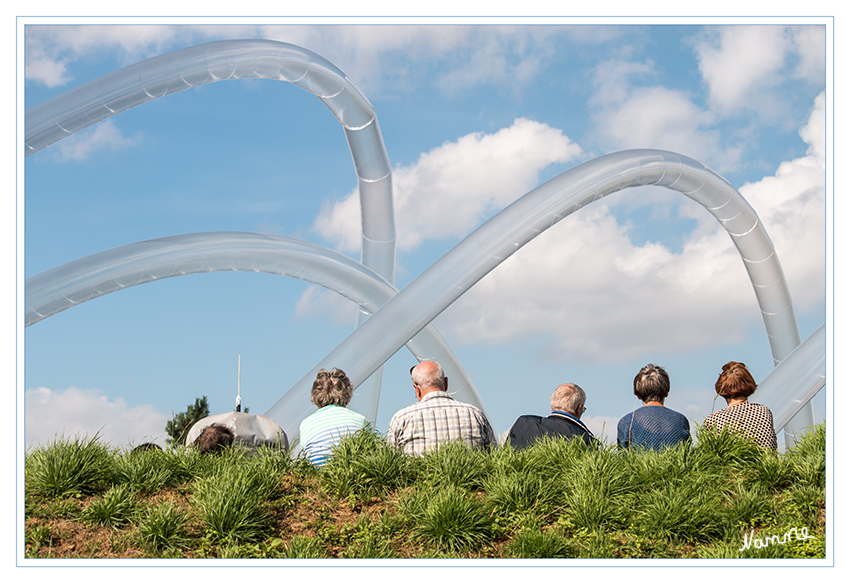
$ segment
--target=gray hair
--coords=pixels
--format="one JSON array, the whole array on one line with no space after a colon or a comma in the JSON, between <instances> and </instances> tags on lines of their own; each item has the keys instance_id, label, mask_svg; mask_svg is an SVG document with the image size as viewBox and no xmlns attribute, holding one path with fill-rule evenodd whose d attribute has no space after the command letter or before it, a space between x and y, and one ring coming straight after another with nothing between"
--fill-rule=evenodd
<instances>
[{"instance_id":1,"label":"gray hair","mask_svg":"<svg viewBox=\"0 0 850 583\"><path fill-rule=\"evenodd\" d=\"M353 389L350 381L345 372L335 367L332 371L321 369L318 373L312 387L310 399L313 404L320 408L333 404L343 406L347 406L352 397Z\"/></svg>"},{"instance_id":2,"label":"gray hair","mask_svg":"<svg viewBox=\"0 0 850 583\"><path fill-rule=\"evenodd\" d=\"M411 378L414 384L418 385L421 389L431 389L435 388L440 390L444 390L446 377L443 369L439 363L432 361L424 361L412 369L411 374Z\"/></svg>"},{"instance_id":3,"label":"gray hair","mask_svg":"<svg viewBox=\"0 0 850 583\"><path fill-rule=\"evenodd\" d=\"M648 364L638 372L633 381L634 393L642 402L646 403L654 401L663 402L669 394L670 388L670 382L668 374L663 367L652 364Z\"/></svg>"},{"instance_id":4,"label":"gray hair","mask_svg":"<svg viewBox=\"0 0 850 583\"><path fill-rule=\"evenodd\" d=\"M550 399L550 405L552 411L558 410L573 413L580 413L580 411L586 401L586 395L583 389L574 383L566 383L557 387Z\"/></svg>"}]
</instances>

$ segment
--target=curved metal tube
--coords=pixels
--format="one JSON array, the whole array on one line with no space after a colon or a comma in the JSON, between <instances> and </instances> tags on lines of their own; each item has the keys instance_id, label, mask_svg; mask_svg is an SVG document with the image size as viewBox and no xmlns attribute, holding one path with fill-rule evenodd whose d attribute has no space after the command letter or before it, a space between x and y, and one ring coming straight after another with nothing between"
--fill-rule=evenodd
<instances>
[{"instance_id":1,"label":"curved metal tube","mask_svg":"<svg viewBox=\"0 0 850 583\"><path fill-rule=\"evenodd\" d=\"M759 383L757 400L770 409L773 414L775 427L778 431L784 427L787 436L789 432L787 425L825 385L826 367L826 344L825 325L821 325L815 332L793 351ZM794 440L806 427L802 427L791 434Z\"/></svg>"},{"instance_id":2,"label":"curved metal tube","mask_svg":"<svg viewBox=\"0 0 850 583\"><path fill-rule=\"evenodd\" d=\"M25 326L29 326L59 312L95 298L140 284L183 275L223 271L253 271L289 276L323 286L358 304L361 309L371 314L397 293L397 289L370 269L346 256L318 245L277 235L235 232L179 235L130 244L81 258L31 277L25 281L26 295ZM433 326L429 325L406 344L417 360L437 360L443 364L447 375L453 378L452 389L463 400L484 409L484 405L469 376L453 352ZM308 399L276 419L292 439L297 438L300 420L315 409ZM376 411L370 395L357 390L349 407L362 413L374 423Z\"/></svg>"},{"instance_id":3,"label":"curved metal tube","mask_svg":"<svg viewBox=\"0 0 850 583\"><path fill-rule=\"evenodd\" d=\"M25 152L27 156L90 125L144 103L193 87L224 80L261 78L286 81L315 95L323 102L343 126L350 148L359 184L362 219L363 263L392 283L394 277L395 233L390 164L373 106L348 77L334 65L319 55L297 46L269 40L232 40L208 43L172 52L131 65L71 89L25 111Z\"/></svg>"},{"instance_id":4,"label":"curved metal tube","mask_svg":"<svg viewBox=\"0 0 850 583\"><path fill-rule=\"evenodd\" d=\"M29 155L88 126L143 103L193 87L224 80L264 78L289 82L319 97L343 126L357 173L361 211L361 261L391 283L394 279L395 257L395 233L391 168L374 108L365 96L341 70L321 56L297 46L271 40L230 40L204 44L168 53L118 70L67 91L27 110L25 121L25 156ZM361 398L370 395L372 418L376 413L380 394L381 370L362 385ZM357 314L356 326L368 316L361 311Z\"/></svg>"},{"instance_id":5,"label":"curved metal tube","mask_svg":"<svg viewBox=\"0 0 850 583\"><path fill-rule=\"evenodd\" d=\"M656 150L633 150L606 155L573 168L529 192L478 228L403 289L323 359L265 413L274 418L307 400L310 387L318 369L331 363L345 370L355 385L379 367L413 336L488 273L529 241L565 217L596 200L629 187L657 185L681 192L706 208L728 232L744 261L761 310L775 364L781 362L801 341L788 289L772 244L755 212L733 186L699 162L671 152Z\"/></svg>"}]
</instances>

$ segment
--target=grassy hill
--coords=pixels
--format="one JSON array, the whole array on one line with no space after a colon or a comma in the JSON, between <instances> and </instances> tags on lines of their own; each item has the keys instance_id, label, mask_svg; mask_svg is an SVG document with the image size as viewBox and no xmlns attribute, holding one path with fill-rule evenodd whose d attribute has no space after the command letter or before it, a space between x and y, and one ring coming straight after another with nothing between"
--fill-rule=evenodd
<instances>
[{"instance_id":1,"label":"grassy hill","mask_svg":"<svg viewBox=\"0 0 850 583\"><path fill-rule=\"evenodd\" d=\"M821 424L785 453L766 452L732 435L700 432L697 446L683 446L659 452L627 453L608 446L589 450L578 440L550 440L520 452L507 447L472 452L452 443L422 458L410 458L388 447L381 436L368 430L344 441L329 464L319 472L303 460L269 450L253 457L237 449L215 457L180 450L125 452L109 448L96 440L58 441L27 452L25 463L26 556L33 558L339 558L805 558L825 556L825 426Z\"/></svg>"}]
</instances>

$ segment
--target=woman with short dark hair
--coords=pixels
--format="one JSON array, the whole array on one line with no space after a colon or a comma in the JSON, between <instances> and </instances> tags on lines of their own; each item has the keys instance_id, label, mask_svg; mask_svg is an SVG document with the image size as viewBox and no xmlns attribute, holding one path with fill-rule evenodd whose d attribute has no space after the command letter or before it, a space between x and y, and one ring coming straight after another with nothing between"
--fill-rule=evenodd
<instances>
[{"instance_id":1,"label":"woman with short dark hair","mask_svg":"<svg viewBox=\"0 0 850 583\"><path fill-rule=\"evenodd\" d=\"M618 446L627 449L650 449L657 450L690 440L690 429L688 420L684 415L664 406L664 401L669 394L670 386L669 376L662 367L649 363L639 371L633 382L635 396L643 402L644 406L624 416L618 423Z\"/></svg>"},{"instance_id":2,"label":"woman with short dark hair","mask_svg":"<svg viewBox=\"0 0 850 583\"><path fill-rule=\"evenodd\" d=\"M343 437L355 433L367 425L365 416L346 408L353 394L351 382L344 371L335 368L331 371L320 369L311 391L311 401L319 410L303 420L300 426L300 438L303 451L312 464L321 467L326 463L334 448Z\"/></svg>"},{"instance_id":3,"label":"woman with short dark hair","mask_svg":"<svg viewBox=\"0 0 850 583\"><path fill-rule=\"evenodd\" d=\"M748 398L754 393L757 387L754 379L744 363L730 361L724 365L715 385L715 392L726 400L727 407L708 416L705 420L704 428L718 430L728 429L756 442L760 447L777 450L776 432L774 428L772 412L766 406L748 402Z\"/></svg>"}]
</instances>

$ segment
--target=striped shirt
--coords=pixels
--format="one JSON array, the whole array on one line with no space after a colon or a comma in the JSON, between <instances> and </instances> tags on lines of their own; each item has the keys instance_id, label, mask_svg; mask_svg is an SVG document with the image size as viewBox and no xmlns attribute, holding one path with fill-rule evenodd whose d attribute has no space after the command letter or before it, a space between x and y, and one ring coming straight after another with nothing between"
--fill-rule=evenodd
<instances>
[{"instance_id":1,"label":"striped shirt","mask_svg":"<svg viewBox=\"0 0 850 583\"><path fill-rule=\"evenodd\" d=\"M325 465L332 454L332 450L344 436L351 435L366 426L368 420L362 415L341 406L332 404L324 407L303 420L300 425L300 437L303 451L309 461L319 467Z\"/></svg>"},{"instance_id":2,"label":"striped shirt","mask_svg":"<svg viewBox=\"0 0 850 583\"><path fill-rule=\"evenodd\" d=\"M726 428L756 442L760 446L768 449L777 450L776 432L774 428L772 413L768 408L762 405L745 401L715 412L711 414L705 419L704 427L708 429L722 430Z\"/></svg>"},{"instance_id":3,"label":"striped shirt","mask_svg":"<svg viewBox=\"0 0 850 583\"><path fill-rule=\"evenodd\" d=\"M456 401L444 391L432 391L425 394L419 402L397 412L390 421L387 439L390 444L400 448L407 454L420 455L444 442L460 440L468 447L480 447L496 443L491 425L481 410L472 405Z\"/></svg>"}]
</instances>

